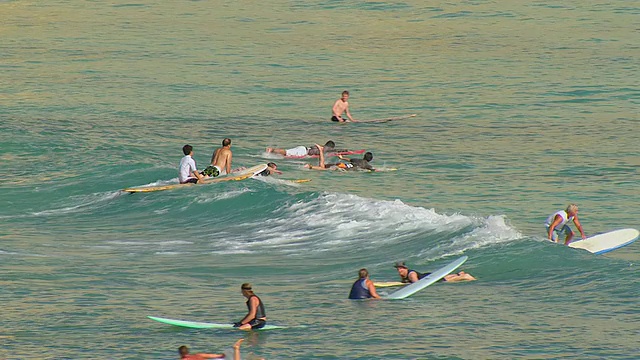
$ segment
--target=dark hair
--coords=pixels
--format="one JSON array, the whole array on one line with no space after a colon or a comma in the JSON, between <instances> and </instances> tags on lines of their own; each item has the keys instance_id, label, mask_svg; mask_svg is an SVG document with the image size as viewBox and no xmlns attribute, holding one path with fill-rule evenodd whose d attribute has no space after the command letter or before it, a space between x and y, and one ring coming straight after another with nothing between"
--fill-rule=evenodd
<instances>
[{"instance_id":1,"label":"dark hair","mask_svg":"<svg viewBox=\"0 0 640 360\"><path fill-rule=\"evenodd\" d=\"M349 95L349 91L346 90L342 92L342 95Z\"/></svg>"},{"instance_id":2,"label":"dark hair","mask_svg":"<svg viewBox=\"0 0 640 360\"><path fill-rule=\"evenodd\" d=\"M330 140L325 143L324 147L335 148L335 143L332 141Z\"/></svg>"},{"instance_id":3,"label":"dark hair","mask_svg":"<svg viewBox=\"0 0 640 360\"><path fill-rule=\"evenodd\" d=\"M369 162L373 160L373 154L370 152L366 152L364 155L363 159Z\"/></svg>"},{"instance_id":4,"label":"dark hair","mask_svg":"<svg viewBox=\"0 0 640 360\"><path fill-rule=\"evenodd\" d=\"M231 139L229 138L225 138L222 143L222 146L227 146L231 144Z\"/></svg>"},{"instance_id":5,"label":"dark hair","mask_svg":"<svg viewBox=\"0 0 640 360\"><path fill-rule=\"evenodd\" d=\"M187 346L183 345L179 347L178 351L181 356L187 355L189 354L189 350Z\"/></svg>"},{"instance_id":6,"label":"dark hair","mask_svg":"<svg viewBox=\"0 0 640 360\"><path fill-rule=\"evenodd\" d=\"M270 162L266 164L268 165L266 166L271 167L277 167L277 164L273 162Z\"/></svg>"},{"instance_id":7,"label":"dark hair","mask_svg":"<svg viewBox=\"0 0 640 360\"><path fill-rule=\"evenodd\" d=\"M185 155L189 155L193 149L193 147L192 146L187 144L188 145L184 145L182 149L184 154Z\"/></svg>"}]
</instances>

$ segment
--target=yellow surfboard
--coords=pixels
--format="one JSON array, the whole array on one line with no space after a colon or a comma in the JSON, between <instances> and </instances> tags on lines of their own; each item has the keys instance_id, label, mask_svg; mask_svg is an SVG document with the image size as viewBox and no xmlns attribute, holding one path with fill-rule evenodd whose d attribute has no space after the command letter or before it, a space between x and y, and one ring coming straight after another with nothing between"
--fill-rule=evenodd
<instances>
[{"instance_id":1,"label":"yellow surfboard","mask_svg":"<svg viewBox=\"0 0 640 360\"><path fill-rule=\"evenodd\" d=\"M125 192L131 193L146 192L152 192L168 190L197 185L208 184L229 181L237 181L249 178L263 171L267 168L267 164L260 164L250 168L244 169L237 173L234 173L221 177L205 179L197 184L190 183L182 184L172 184L159 186L135 187L122 189Z\"/></svg>"},{"instance_id":2,"label":"yellow surfboard","mask_svg":"<svg viewBox=\"0 0 640 360\"><path fill-rule=\"evenodd\" d=\"M377 287L389 287L402 286L407 285L407 283L397 282L374 282L374 286Z\"/></svg>"}]
</instances>

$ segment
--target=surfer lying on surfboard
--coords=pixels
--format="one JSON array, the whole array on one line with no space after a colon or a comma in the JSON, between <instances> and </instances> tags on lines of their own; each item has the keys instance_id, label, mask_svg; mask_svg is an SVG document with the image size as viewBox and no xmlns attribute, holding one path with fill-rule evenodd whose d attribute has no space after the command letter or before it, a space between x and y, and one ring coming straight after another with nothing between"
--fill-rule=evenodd
<instances>
[{"instance_id":1,"label":"surfer lying on surfboard","mask_svg":"<svg viewBox=\"0 0 640 360\"><path fill-rule=\"evenodd\" d=\"M298 146L288 149L274 148L266 147L266 153L273 153L289 157L296 157L315 156L319 155L319 150L314 146L309 147L303 146ZM333 152L335 148L335 143L330 140L325 143L324 148L324 152Z\"/></svg>"},{"instance_id":2,"label":"surfer lying on surfboard","mask_svg":"<svg viewBox=\"0 0 640 360\"><path fill-rule=\"evenodd\" d=\"M420 273L407 267L404 262L396 262L394 266L397 270L401 278L402 283L413 283L431 274L430 272L424 273ZM448 274L439 281L455 282L460 281L470 281L477 280L473 276L463 271L452 274Z\"/></svg>"},{"instance_id":3,"label":"surfer lying on surfboard","mask_svg":"<svg viewBox=\"0 0 640 360\"><path fill-rule=\"evenodd\" d=\"M187 360L199 360L208 359L225 358L225 354L220 354L200 353L190 354L187 346L184 345L179 347L178 351L180 355L180 359ZM240 339L233 345L234 353L233 360L241 360L240 346L244 339Z\"/></svg>"},{"instance_id":4,"label":"surfer lying on surfboard","mask_svg":"<svg viewBox=\"0 0 640 360\"><path fill-rule=\"evenodd\" d=\"M333 164L325 164L325 159L324 154L323 147L316 143L316 147L320 150L319 162L318 166L314 166L310 164L305 164L305 168L316 170L355 170L359 169L364 170L375 171L375 169L368 163L373 160L373 154L370 152L365 153L362 159L349 159L344 157L340 155L338 157L346 162L342 162Z\"/></svg>"}]
</instances>

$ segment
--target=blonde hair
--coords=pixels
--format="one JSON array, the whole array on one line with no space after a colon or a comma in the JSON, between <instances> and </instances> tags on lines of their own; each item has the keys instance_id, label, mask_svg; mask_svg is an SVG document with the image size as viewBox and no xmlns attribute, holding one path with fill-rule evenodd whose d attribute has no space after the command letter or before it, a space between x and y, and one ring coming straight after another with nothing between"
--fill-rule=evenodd
<instances>
[{"instance_id":1,"label":"blonde hair","mask_svg":"<svg viewBox=\"0 0 640 360\"><path fill-rule=\"evenodd\" d=\"M359 278L362 279L368 277L368 273L367 269L363 268L359 270Z\"/></svg>"},{"instance_id":2,"label":"blonde hair","mask_svg":"<svg viewBox=\"0 0 640 360\"><path fill-rule=\"evenodd\" d=\"M566 211L567 213L571 212L575 212L574 213L578 211L578 206L575 204L571 204L567 206Z\"/></svg>"}]
</instances>

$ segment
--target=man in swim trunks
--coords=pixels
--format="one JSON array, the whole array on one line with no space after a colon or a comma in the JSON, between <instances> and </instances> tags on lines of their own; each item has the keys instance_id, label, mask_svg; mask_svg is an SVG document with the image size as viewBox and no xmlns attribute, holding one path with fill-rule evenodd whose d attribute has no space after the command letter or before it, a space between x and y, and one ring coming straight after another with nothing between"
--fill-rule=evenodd
<instances>
[{"instance_id":1,"label":"man in swim trunks","mask_svg":"<svg viewBox=\"0 0 640 360\"><path fill-rule=\"evenodd\" d=\"M348 299L363 299L372 298L379 299L380 297L377 293L373 282L369 278L368 270L364 268L359 270L359 276L357 280L353 283Z\"/></svg>"},{"instance_id":2,"label":"man in swim trunks","mask_svg":"<svg viewBox=\"0 0 640 360\"><path fill-rule=\"evenodd\" d=\"M575 234L567 224L572 221L574 222L581 235L582 239L587 238L578 219L578 206L574 204L571 204L567 206L566 210L561 210L551 215L546 219L545 224L546 227L548 240L555 242L558 242L560 234L565 234L565 245L568 245L571 241Z\"/></svg>"},{"instance_id":3,"label":"man in swim trunks","mask_svg":"<svg viewBox=\"0 0 640 360\"><path fill-rule=\"evenodd\" d=\"M332 164L326 164L324 154L323 147L317 144L316 145L320 152L319 159L319 163L316 167L310 164L305 164L304 167L309 169L316 170L355 170L359 169L363 170L376 171L369 163L373 158L373 154L370 152L365 153L362 159L349 159L342 156L338 156L339 158L349 162L344 162Z\"/></svg>"},{"instance_id":4,"label":"man in swim trunks","mask_svg":"<svg viewBox=\"0 0 640 360\"><path fill-rule=\"evenodd\" d=\"M348 101L349 96L349 92L345 90L342 94L341 98L336 101L333 106L332 111L332 116L331 120L335 122L347 122L341 115L346 112L348 119L352 122L357 122L352 117L349 111L349 105Z\"/></svg>"},{"instance_id":5,"label":"man in swim trunks","mask_svg":"<svg viewBox=\"0 0 640 360\"><path fill-rule=\"evenodd\" d=\"M241 287L241 291L244 297L247 298L247 303L248 313L241 321L234 323L234 327L244 330L259 329L265 326L267 321L264 305L259 297L252 292L252 287L250 283L244 283Z\"/></svg>"},{"instance_id":6,"label":"man in swim trunks","mask_svg":"<svg viewBox=\"0 0 640 360\"><path fill-rule=\"evenodd\" d=\"M285 156L295 157L299 157L319 155L319 151L317 147L314 146L310 147L298 146L290 149L270 148L266 148L266 153L274 153ZM325 152L330 152L335 151L335 143L329 139L324 146Z\"/></svg>"},{"instance_id":7,"label":"man in swim trunks","mask_svg":"<svg viewBox=\"0 0 640 360\"><path fill-rule=\"evenodd\" d=\"M413 283L431 274L432 273L426 273L422 274L414 270L409 269L404 262L397 262L394 266L397 270L400 276L403 283ZM440 281L454 282L461 281L472 281L477 279L472 276L464 271L459 272L454 274L449 274L444 277Z\"/></svg>"},{"instance_id":8,"label":"man in swim trunks","mask_svg":"<svg viewBox=\"0 0 640 360\"><path fill-rule=\"evenodd\" d=\"M226 175L231 173L232 154L231 147L231 139L225 138L222 143L222 147L215 150L212 156L211 161L211 166L206 169L204 170L206 171L212 166L213 167L218 170L218 175L213 176ZM216 172L213 169L212 172Z\"/></svg>"},{"instance_id":9,"label":"man in swim trunks","mask_svg":"<svg viewBox=\"0 0 640 360\"><path fill-rule=\"evenodd\" d=\"M225 358L225 354L217 354L203 353L189 354L189 350L187 346L184 345L179 347L178 351L180 355L180 359L185 360L199 360L221 358ZM234 360L241 360L240 346L244 339L240 339L233 345L234 353Z\"/></svg>"},{"instance_id":10,"label":"man in swim trunks","mask_svg":"<svg viewBox=\"0 0 640 360\"><path fill-rule=\"evenodd\" d=\"M194 159L192 158L193 154L193 146L186 144L182 149L185 156L181 160L179 166L179 181L181 184L190 183L196 183L205 178L197 170L196 164Z\"/></svg>"}]
</instances>

